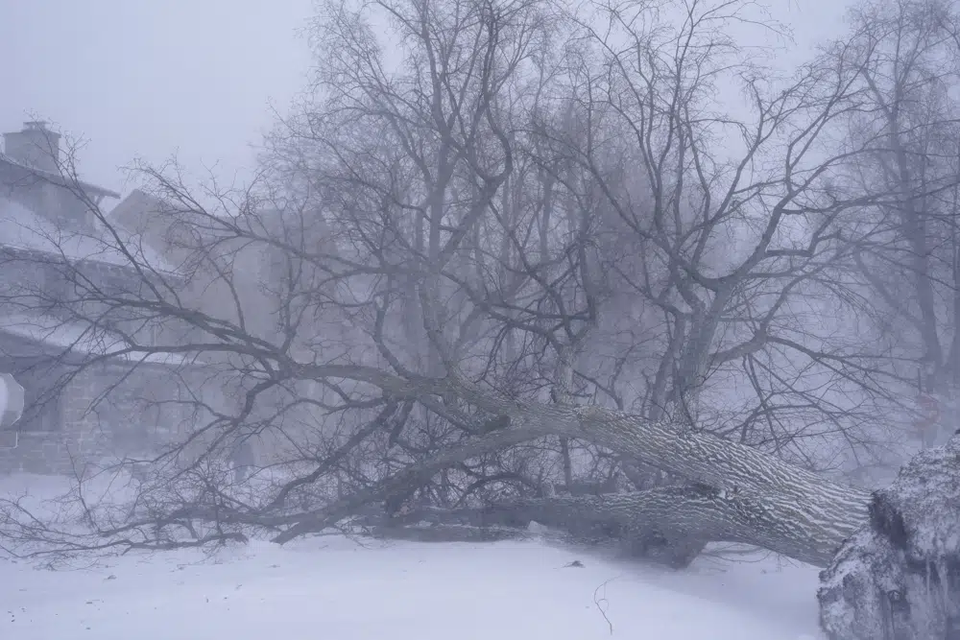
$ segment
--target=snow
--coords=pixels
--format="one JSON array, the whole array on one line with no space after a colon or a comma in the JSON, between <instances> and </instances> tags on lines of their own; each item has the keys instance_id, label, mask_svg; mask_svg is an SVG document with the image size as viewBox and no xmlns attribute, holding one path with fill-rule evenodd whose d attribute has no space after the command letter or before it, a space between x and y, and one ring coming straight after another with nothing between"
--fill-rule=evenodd
<instances>
[{"instance_id":1,"label":"snow","mask_svg":"<svg viewBox=\"0 0 960 640\"><path fill-rule=\"evenodd\" d=\"M87 631L98 640L192 638L328 638L340 640L385 638L427 640L455 637L467 639L550 638L555 640L601 638L613 636L667 640L794 640L815 635L815 573L796 569L761 574L762 564L711 568L706 562L683 575L671 575L645 566L618 563L533 542L477 544L358 543L341 537L318 538L281 548L263 540L208 556L198 550L123 557L106 566L65 571L36 570L24 563L0 564L0 622L4 637L32 640L82 637ZM579 558L583 568L564 567Z\"/></svg>"},{"instance_id":2,"label":"snow","mask_svg":"<svg viewBox=\"0 0 960 640\"><path fill-rule=\"evenodd\" d=\"M335 640L536 639L583 640L615 637L671 640L796 640L817 638L816 569L778 563L775 557L759 557L750 563L703 557L687 570L676 572L581 549L557 547L535 541L467 544L395 542L324 536L299 540L282 547L260 539L212 552L192 549L158 553L134 552L92 563L84 559L73 560L71 567L54 571L27 560L0 560L0 637L21 640L91 637L100 640L139 640L198 639L327 638ZM52 480L20 475L36 494L49 491ZM577 559L584 567L566 567Z\"/></svg>"}]
</instances>

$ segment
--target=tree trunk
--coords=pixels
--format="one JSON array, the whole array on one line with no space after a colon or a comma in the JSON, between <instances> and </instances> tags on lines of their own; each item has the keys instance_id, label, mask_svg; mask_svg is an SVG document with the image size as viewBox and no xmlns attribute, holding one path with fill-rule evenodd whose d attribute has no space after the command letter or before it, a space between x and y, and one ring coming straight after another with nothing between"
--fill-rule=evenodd
<instances>
[{"instance_id":1,"label":"tree trunk","mask_svg":"<svg viewBox=\"0 0 960 640\"><path fill-rule=\"evenodd\" d=\"M481 524L523 525L532 520L550 526L562 528L575 535L587 536L594 533L621 540L628 544L631 553L653 558L677 568L685 567L696 557L708 542L736 542L777 549L787 555L818 566L826 566L832 556L820 554L807 545L787 545L778 522L772 522L762 505L755 501L704 485L663 487L635 493L522 500L485 509Z\"/></svg>"}]
</instances>

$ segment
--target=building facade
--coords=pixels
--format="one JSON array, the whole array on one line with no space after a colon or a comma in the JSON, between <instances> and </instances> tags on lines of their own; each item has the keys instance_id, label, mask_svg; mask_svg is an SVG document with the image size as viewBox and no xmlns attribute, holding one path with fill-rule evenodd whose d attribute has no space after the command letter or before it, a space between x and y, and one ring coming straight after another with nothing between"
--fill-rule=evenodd
<instances>
[{"instance_id":1,"label":"building facade","mask_svg":"<svg viewBox=\"0 0 960 640\"><path fill-rule=\"evenodd\" d=\"M132 257L103 222L102 209L121 194L77 180L61 156L59 136L40 122L28 122L21 131L4 135L4 148L0 158L0 371L12 373L26 390L26 406L20 422L0 433L0 472L82 473L84 466L152 454L176 439L196 420L196 403L187 400L201 392L218 405L217 388L207 389L209 377L200 364L168 356L126 353L124 341L146 346L161 336L164 327L131 321L127 322L104 302L114 294L134 292L146 285L144 272L134 267L137 262L151 263L168 283L179 283L177 271L148 249L138 247Z\"/></svg>"}]
</instances>

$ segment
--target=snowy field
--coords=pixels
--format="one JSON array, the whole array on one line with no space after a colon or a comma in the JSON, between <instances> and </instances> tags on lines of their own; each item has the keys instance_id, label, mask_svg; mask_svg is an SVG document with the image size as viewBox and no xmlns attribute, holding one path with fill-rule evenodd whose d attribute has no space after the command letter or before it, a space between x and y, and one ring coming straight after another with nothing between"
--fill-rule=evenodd
<instances>
[{"instance_id":1,"label":"snowy field","mask_svg":"<svg viewBox=\"0 0 960 640\"><path fill-rule=\"evenodd\" d=\"M617 637L644 640L794 640L817 638L816 570L761 556L748 563L701 557L690 570L675 572L607 555L529 541L476 544L389 542L329 536L301 540L282 547L261 540L211 553L197 550L134 554L102 560L95 566L75 561L72 569L52 571L30 562L0 559L0 635L3 640L72 640L80 637L101 640L260 640L267 638L281 640L504 640L519 639L582 640ZM583 567L566 567L577 560Z\"/></svg>"}]
</instances>

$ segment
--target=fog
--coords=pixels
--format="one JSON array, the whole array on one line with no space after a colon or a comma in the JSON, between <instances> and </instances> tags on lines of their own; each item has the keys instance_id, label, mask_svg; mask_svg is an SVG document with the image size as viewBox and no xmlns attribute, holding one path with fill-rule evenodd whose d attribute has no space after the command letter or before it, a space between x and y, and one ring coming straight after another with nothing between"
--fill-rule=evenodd
<instances>
[{"instance_id":1,"label":"fog","mask_svg":"<svg viewBox=\"0 0 960 640\"><path fill-rule=\"evenodd\" d=\"M287 2L7 2L0 9L0 126L5 132L0 171L0 554L64 563L126 552L206 551L241 546L266 562L275 546L314 543L316 536L434 543L519 541L526 560L549 546L605 555L612 564L637 561L642 575L668 590L694 585L708 557L730 564L761 553L807 566L821 614L769 635L795 637L820 627L830 640L960 638L960 428L960 6L948 0L769 1L737 0L326 0ZM613 634L602 584L592 601ZM426 616L401 612L414 637ZM317 612L321 633L343 623ZM343 576L331 571L324 587L336 590ZM478 590L492 608L493 584ZM671 584L664 570L690 577ZM783 590L785 612L798 600Z\"/></svg>"},{"instance_id":2,"label":"fog","mask_svg":"<svg viewBox=\"0 0 960 640\"><path fill-rule=\"evenodd\" d=\"M46 119L62 132L87 142L78 155L82 175L94 183L126 193L129 189L120 170L137 157L159 163L174 153L200 176L210 169L223 179L248 178L255 161L252 148L307 84L314 63L305 30L313 14L313 0L205 0L131 1L125 0L8 0L0 3L0 60L11 61L0 68L0 130L15 131L23 120ZM804 59L818 43L839 33L848 0L773 0L770 13L792 29L795 45L786 42L778 55L786 68Z\"/></svg>"},{"instance_id":3,"label":"fog","mask_svg":"<svg viewBox=\"0 0 960 640\"><path fill-rule=\"evenodd\" d=\"M274 121L274 106L282 113L296 93L304 87L310 64L309 47L301 32L311 14L311 0L286 0L277 3L264 0L182 0L135 2L123 0L49 0L27 1L10 0L0 3L0 59L6 61L0 69L0 130L15 131L23 120L47 119L65 133L88 141L79 156L82 174L94 183L118 190L125 188L118 170L137 156L157 163L177 151L186 164L200 168L213 165L221 176L248 175L254 158L249 148Z\"/></svg>"}]
</instances>

